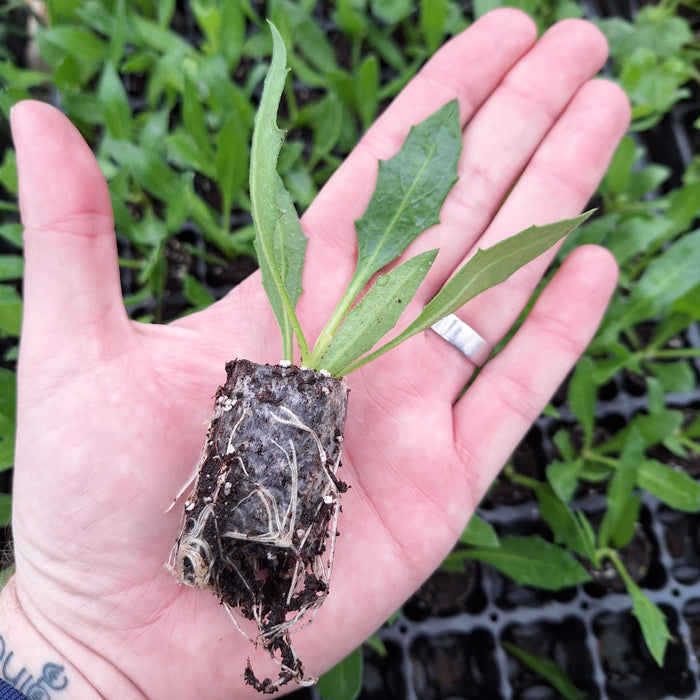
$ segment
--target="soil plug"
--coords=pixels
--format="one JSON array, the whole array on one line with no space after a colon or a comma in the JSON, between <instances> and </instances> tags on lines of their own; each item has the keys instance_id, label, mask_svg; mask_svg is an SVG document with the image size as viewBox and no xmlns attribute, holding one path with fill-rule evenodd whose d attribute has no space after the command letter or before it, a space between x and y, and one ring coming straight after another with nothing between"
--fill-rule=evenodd
<instances>
[{"instance_id":1,"label":"soil plug","mask_svg":"<svg viewBox=\"0 0 700 700\"><path fill-rule=\"evenodd\" d=\"M379 341L392 330L429 271L438 250L424 252L381 274L423 230L438 223L441 206L457 179L457 163L462 145L458 104L455 99L411 129L397 155L379 163L376 188L363 216L355 222L358 242L357 265L347 289L313 346L307 342L295 311L301 288L306 242L292 199L276 170L283 137L275 122L287 73L284 43L272 24L272 60L257 113L251 149L250 182L251 209L256 231L255 243L264 288L281 330L283 359L278 366L262 365L240 358L226 364L227 382L216 391L213 413L192 491L185 501L181 532L171 554L170 564L180 583L215 593L239 629L238 616L253 622L258 631L250 642L268 651L280 667L278 678L258 680L249 663L244 671L245 681L263 693L272 693L291 680L307 685L317 680L306 673L291 644L291 633L312 618L329 593L341 495L347 488L338 475L349 392L341 378L455 311L475 295L500 282L562 238L588 216L531 228L474 255L446 284L403 331L382 345ZM296 347L302 367L293 365Z\"/></svg>"}]
</instances>

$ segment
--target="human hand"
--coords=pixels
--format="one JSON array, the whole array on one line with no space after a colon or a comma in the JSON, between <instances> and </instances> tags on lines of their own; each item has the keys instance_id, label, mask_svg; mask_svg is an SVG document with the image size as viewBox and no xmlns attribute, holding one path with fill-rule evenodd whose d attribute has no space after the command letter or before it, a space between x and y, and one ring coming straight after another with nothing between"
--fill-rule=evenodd
<instances>
[{"instance_id":1,"label":"human hand","mask_svg":"<svg viewBox=\"0 0 700 700\"><path fill-rule=\"evenodd\" d=\"M18 373L18 418L13 521L17 569L4 597L0 631L28 657L34 652L21 642L25 628L45 639L41 653L59 658L78 697L162 698L254 696L241 677L248 655L259 675L277 675L268 658L250 648L215 597L179 585L163 566L179 530L179 509L162 514L196 464L225 362L237 357L271 364L281 359L279 332L256 273L207 310L162 327L129 322L122 303L108 189L92 154L66 118L44 104L23 102L13 112L25 240L25 313ZM474 370L472 363L430 330L347 377L351 392L340 477L352 487L344 496L331 593L313 622L293 639L309 673L320 674L360 643L407 598L448 553L491 481L574 363L596 329L616 280L613 258L600 248L584 247L569 256L510 343L485 366L463 397L459 394ZM589 23L561 22L537 41L533 22L513 9L491 12L441 50L384 113L313 203L301 222L309 239L299 317L310 338L319 331L353 270L356 240L353 225L371 196L378 160L397 151L410 126L456 96L465 128L459 181L443 206L440 223L411 244L406 256L438 246L441 252L407 315L414 314L477 246L485 247L528 226L576 215L588 201L629 121L625 95L611 83L591 79L606 59L605 41ZM460 310L460 316L495 346L516 319L552 256L543 256Z\"/></svg>"}]
</instances>

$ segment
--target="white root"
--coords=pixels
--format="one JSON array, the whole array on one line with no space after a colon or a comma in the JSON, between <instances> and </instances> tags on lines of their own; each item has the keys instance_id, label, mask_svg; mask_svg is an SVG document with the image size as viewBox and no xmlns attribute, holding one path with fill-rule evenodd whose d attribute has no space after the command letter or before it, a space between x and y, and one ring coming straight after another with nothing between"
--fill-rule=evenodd
<instances>
[{"instance_id":1,"label":"white root","mask_svg":"<svg viewBox=\"0 0 700 700\"><path fill-rule=\"evenodd\" d=\"M196 518L185 508L182 535L170 554L169 566L182 584L221 593L221 581L235 571L240 581L239 591L221 600L235 627L249 642L267 649L282 672L277 680L265 679L265 687L280 687L292 678L301 685L312 685L317 681L303 671L289 636L310 624L328 594L334 558L342 486L335 477L340 463L340 451L331 459L317 432L286 406L277 405L267 411L268 419L311 436L324 476L300 476L299 445L295 440L309 444L309 439L299 434L278 441L268 436L270 454L277 457L277 477L283 476L283 493L278 485L268 487L265 479L256 479L257 462L246 463L246 452L236 439L238 433L248 431L241 426L252 411L244 404L237 407L241 415L226 419L227 436L218 429L216 449L210 439L202 458L207 460L206 475L202 471L202 461L170 506L169 511L194 481L194 486L186 503L198 508ZM263 600L259 592L261 583L279 564L274 562L277 556L285 557L282 572L289 582L286 594L278 588L279 600ZM266 549L247 560L245 550L231 550L230 539L286 550L284 555ZM236 400L224 395L217 398L213 421L236 407ZM324 552L313 554L309 551L310 539L319 534L320 523L330 524L325 545L312 543ZM271 625L271 603L285 606L280 612L288 611L284 620ZM239 618L249 618L259 630L254 640L240 623ZM246 531L236 521L247 521L248 517L260 519ZM308 503L306 489L321 489L313 497L317 502ZM307 575L315 578L314 587L306 591ZM301 486L305 499L300 499L300 479L313 480ZM245 505L236 517L230 517ZM265 555L272 561L266 564Z\"/></svg>"}]
</instances>

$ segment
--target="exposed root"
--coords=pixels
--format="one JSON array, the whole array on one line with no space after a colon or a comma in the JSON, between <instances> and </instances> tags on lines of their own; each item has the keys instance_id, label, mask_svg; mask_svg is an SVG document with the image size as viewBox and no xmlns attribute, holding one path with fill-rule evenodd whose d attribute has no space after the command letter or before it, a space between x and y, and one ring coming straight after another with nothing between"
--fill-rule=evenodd
<instances>
[{"instance_id":1,"label":"exposed root","mask_svg":"<svg viewBox=\"0 0 700 700\"><path fill-rule=\"evenodd\" d=\"M238 629L252 643L267 650L279 667L279 678L258 680L249 664L244 673L245 680L263 693L272 693L291 680L305 686L317 680L306 674L291 642L291 634L309 624L328 595L333 563L341 494L347 487L335 476L340 465L340 446L348 392L339 381L292 367L254 366L266 374L292 378L279 389L271 384L254 385L248 371L238 373L240 362L228 364L229 382L217 392L214 413L194 488L185 502L182 531L170 557L171 567L182 584L215 592ZM236 621L238 615L253 621L259 631L253 640ZM335 403L323 404L329 394Z\"/></svg>"}]
</instances>

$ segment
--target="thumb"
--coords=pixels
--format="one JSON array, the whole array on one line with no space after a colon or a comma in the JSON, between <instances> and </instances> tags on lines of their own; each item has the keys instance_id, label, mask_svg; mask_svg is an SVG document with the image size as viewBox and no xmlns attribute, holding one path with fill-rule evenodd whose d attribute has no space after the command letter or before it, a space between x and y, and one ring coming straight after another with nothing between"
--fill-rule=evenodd
<instances>
[{"instance_id":1,"label":"thumb","mask_svg":"<svg viewBox=\"0 0 700 700\"><path fill-rule=\"evenodd\" d=\"M41 102L25 101L14 106L11 115L12 130L17 156L20 210L24 227L25 270L24 283L24 315L22 333L23 359L44 360L66 351L76 359L102 350L99 346L114 339L115 326L127 327L127 319L122 300L112 213L108 188L95 158L75 127L57 110Z\"/></svg>"}]
</instances>

